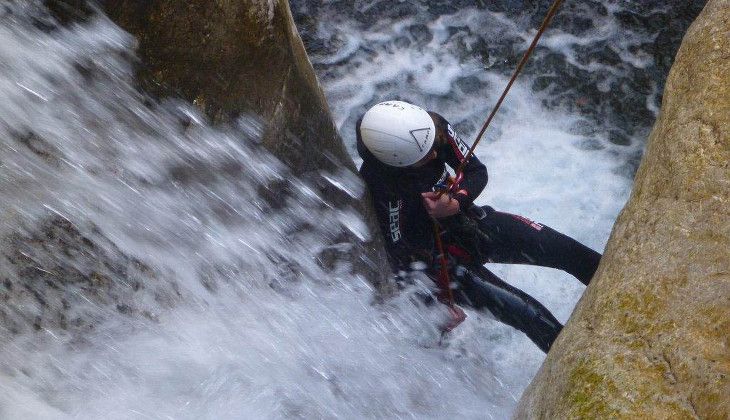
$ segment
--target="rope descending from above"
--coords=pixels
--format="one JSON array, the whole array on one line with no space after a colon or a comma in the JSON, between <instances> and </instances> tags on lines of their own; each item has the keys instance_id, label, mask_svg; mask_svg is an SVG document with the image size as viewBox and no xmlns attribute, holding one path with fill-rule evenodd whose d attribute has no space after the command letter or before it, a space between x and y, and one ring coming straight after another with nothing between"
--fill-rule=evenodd
<instances>
[{"instance_id":1,"label":"rope descending from above","mask_svg":"<svg viewBox=\"0 0 730 420\"><path fill-rule=\"evenodd\" d=\"M456 171L457 175L463 171L463 169L473 154L476 147L481 140L483 136L502 104L509 91L531 55L536 47L539 40L549 25L552 19L556 13L563 0L554 0L545 17L538 31L518 65L509 81L497 102L488 116L484 124L471 147L467 153ZM457 187L452 186L452 190Z\"/></svg>"},{"instance_id":2,"label":"rope descending from above","mask_svg":"<svg viewBox=\"0 0 730 420\"><path fill-rule=\"evenodd\" d=\"M564 0L554 0L530 45L520 61L509 81L478 134L474 142L457 169L453 182L446 188L439 192L439 197L444 193L452 194L459 189L459 184L463 176L463 169L473 155L474 151L502 104L512 86L536 47L539 40L549 25L561 4ZM453 320L444 327L445 332L450 331L461 323L466 317L463 311L455 304L447 265L448 263L441 238L440 228L436 220L434 220L434 233L439 255L440 270L438 280L442 293L442 298L448 306Z\"/></svg>"}]
</instances>

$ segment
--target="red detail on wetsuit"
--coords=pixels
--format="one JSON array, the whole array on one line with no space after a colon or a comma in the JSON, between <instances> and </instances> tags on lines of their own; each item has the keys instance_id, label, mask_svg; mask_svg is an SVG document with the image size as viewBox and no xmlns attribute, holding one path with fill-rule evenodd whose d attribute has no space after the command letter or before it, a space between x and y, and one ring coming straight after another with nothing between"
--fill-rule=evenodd
<instances>
[{"instance_id":1,"label":"red detail on wetsuit","mask_svg":"<svg viewBox=\"0 0 730 420\"><path fill-rule=\"evenodd\" d=\"M543 227L542 225L522 216L510 214L511 217L517 220L522 222L527 225L538 231L542 231Z\"/></svg>"},{"instance_id":2,"label":"red detail on wetsuit","mask_svg":"<svg viewBox=\"0 0 730 420\"><path fill-rule=\"evenodd\" d=\"M471 255L464 249L452 244L448 244L446 248L446 252L450 255L455 257L462 262L468 263L472 261Z\"/></svg>"}]
</instances>

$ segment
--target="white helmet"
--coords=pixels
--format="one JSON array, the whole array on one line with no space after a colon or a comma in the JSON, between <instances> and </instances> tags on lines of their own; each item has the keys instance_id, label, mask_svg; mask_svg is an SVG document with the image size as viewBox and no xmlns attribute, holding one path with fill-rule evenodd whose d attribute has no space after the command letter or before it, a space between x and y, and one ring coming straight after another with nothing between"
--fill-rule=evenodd
<instances>
[{"instance_id":1,"label":"white helmet","mask_svg":"<svg viewBox=\"0 0 730 420\"><path fill-rule=\"evenodd\" d=\"M426 156L430 151L435 139L435 123L426 110L403 101L386 101L378 104L369 109L363 117L360 127L360 134L364 145L379 161L391 166L402 167L414 164Z\"/></svg>"}]
</instances>

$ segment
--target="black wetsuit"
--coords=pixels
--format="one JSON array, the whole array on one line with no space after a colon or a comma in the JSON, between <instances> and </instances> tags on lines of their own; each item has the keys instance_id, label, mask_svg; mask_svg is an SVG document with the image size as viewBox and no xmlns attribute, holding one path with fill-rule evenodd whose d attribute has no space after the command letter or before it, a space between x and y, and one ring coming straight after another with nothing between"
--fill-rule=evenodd
<instances>
[{"instance_id":1,"label":"black wetsuit","mask_svg":"<svg viewBox=\"0 0 730 420\"><path fill-rule=\"evenodd\" d=\"M497 319L522 331L546 353L563 327L546 308L529 295L501 280L482 265L488 262L526 264L558 268L570 273L587 285L598 265L600 254L570 238L548 227L519 216L498 212L490 207L476 207L472 202L487 185L487 169L476 157L472 157L463 169L464 177L460 185L461 192L455 196L462 210L459 214L438 220L443 229L443 241L452 262L451 277L457 287L453 295L458 303L489 310ZM456 134L447 121L438 114L430 113L436 124L436 137L434 145L437 157L423 166L416 168L399 168L386 165L377 160L361 143L359 121L357 125L358 150L364 162L360 171L370 191L392 268L396 270L408 270L414 261L423 261L430 265L430 274L434 274L435 247L432 221L424 208L421 193L430 191L449 176L446 165L456 170L469 148Z\"/></svg>"}]
</instances>

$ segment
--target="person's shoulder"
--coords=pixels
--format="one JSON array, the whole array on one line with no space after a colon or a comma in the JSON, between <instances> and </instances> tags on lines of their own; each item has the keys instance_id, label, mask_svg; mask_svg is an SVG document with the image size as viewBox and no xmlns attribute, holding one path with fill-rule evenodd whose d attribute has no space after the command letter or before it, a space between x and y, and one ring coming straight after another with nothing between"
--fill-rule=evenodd
<instances>
[{"instance_id":1,"label":"person's shoulder","mask_svg":"<svg viewBox=\"0 0 730 420\"><path fill-rule=\"evenodd\" d=\"M361 176L368 182L377 180L377 182L381 182L388 178L389 172L387 167L375 159L371 159L367 160L364 160L359 170Z\"/></svg>"},{"instance_id":2,"label":"person's shoulder","mask_svg":"<svg viewBox=\"0 0 730 420\"><path fill-rule=\"evenodd\" d=\"M440 114L436 112L432 111L428 111L429 115L431 116L434 121L436 128L437 132L438 131L442 129L446 129L449 125L449 122Z\"/></svg>"},{"instance_id":3,"label":"person's shoulder","mask_svg":"<svg viewBox=\"0 0 730 420\"><path fill-rule=\"evenodd\" d=\"M429 113L434 121L435 125L436 137L436 141L439 143L440 147L447 146L449 143L449 139L455 137L455 133L452 128L450 124L446 118L439 114L430 110Z\"/></svg>"}]
</instances>

